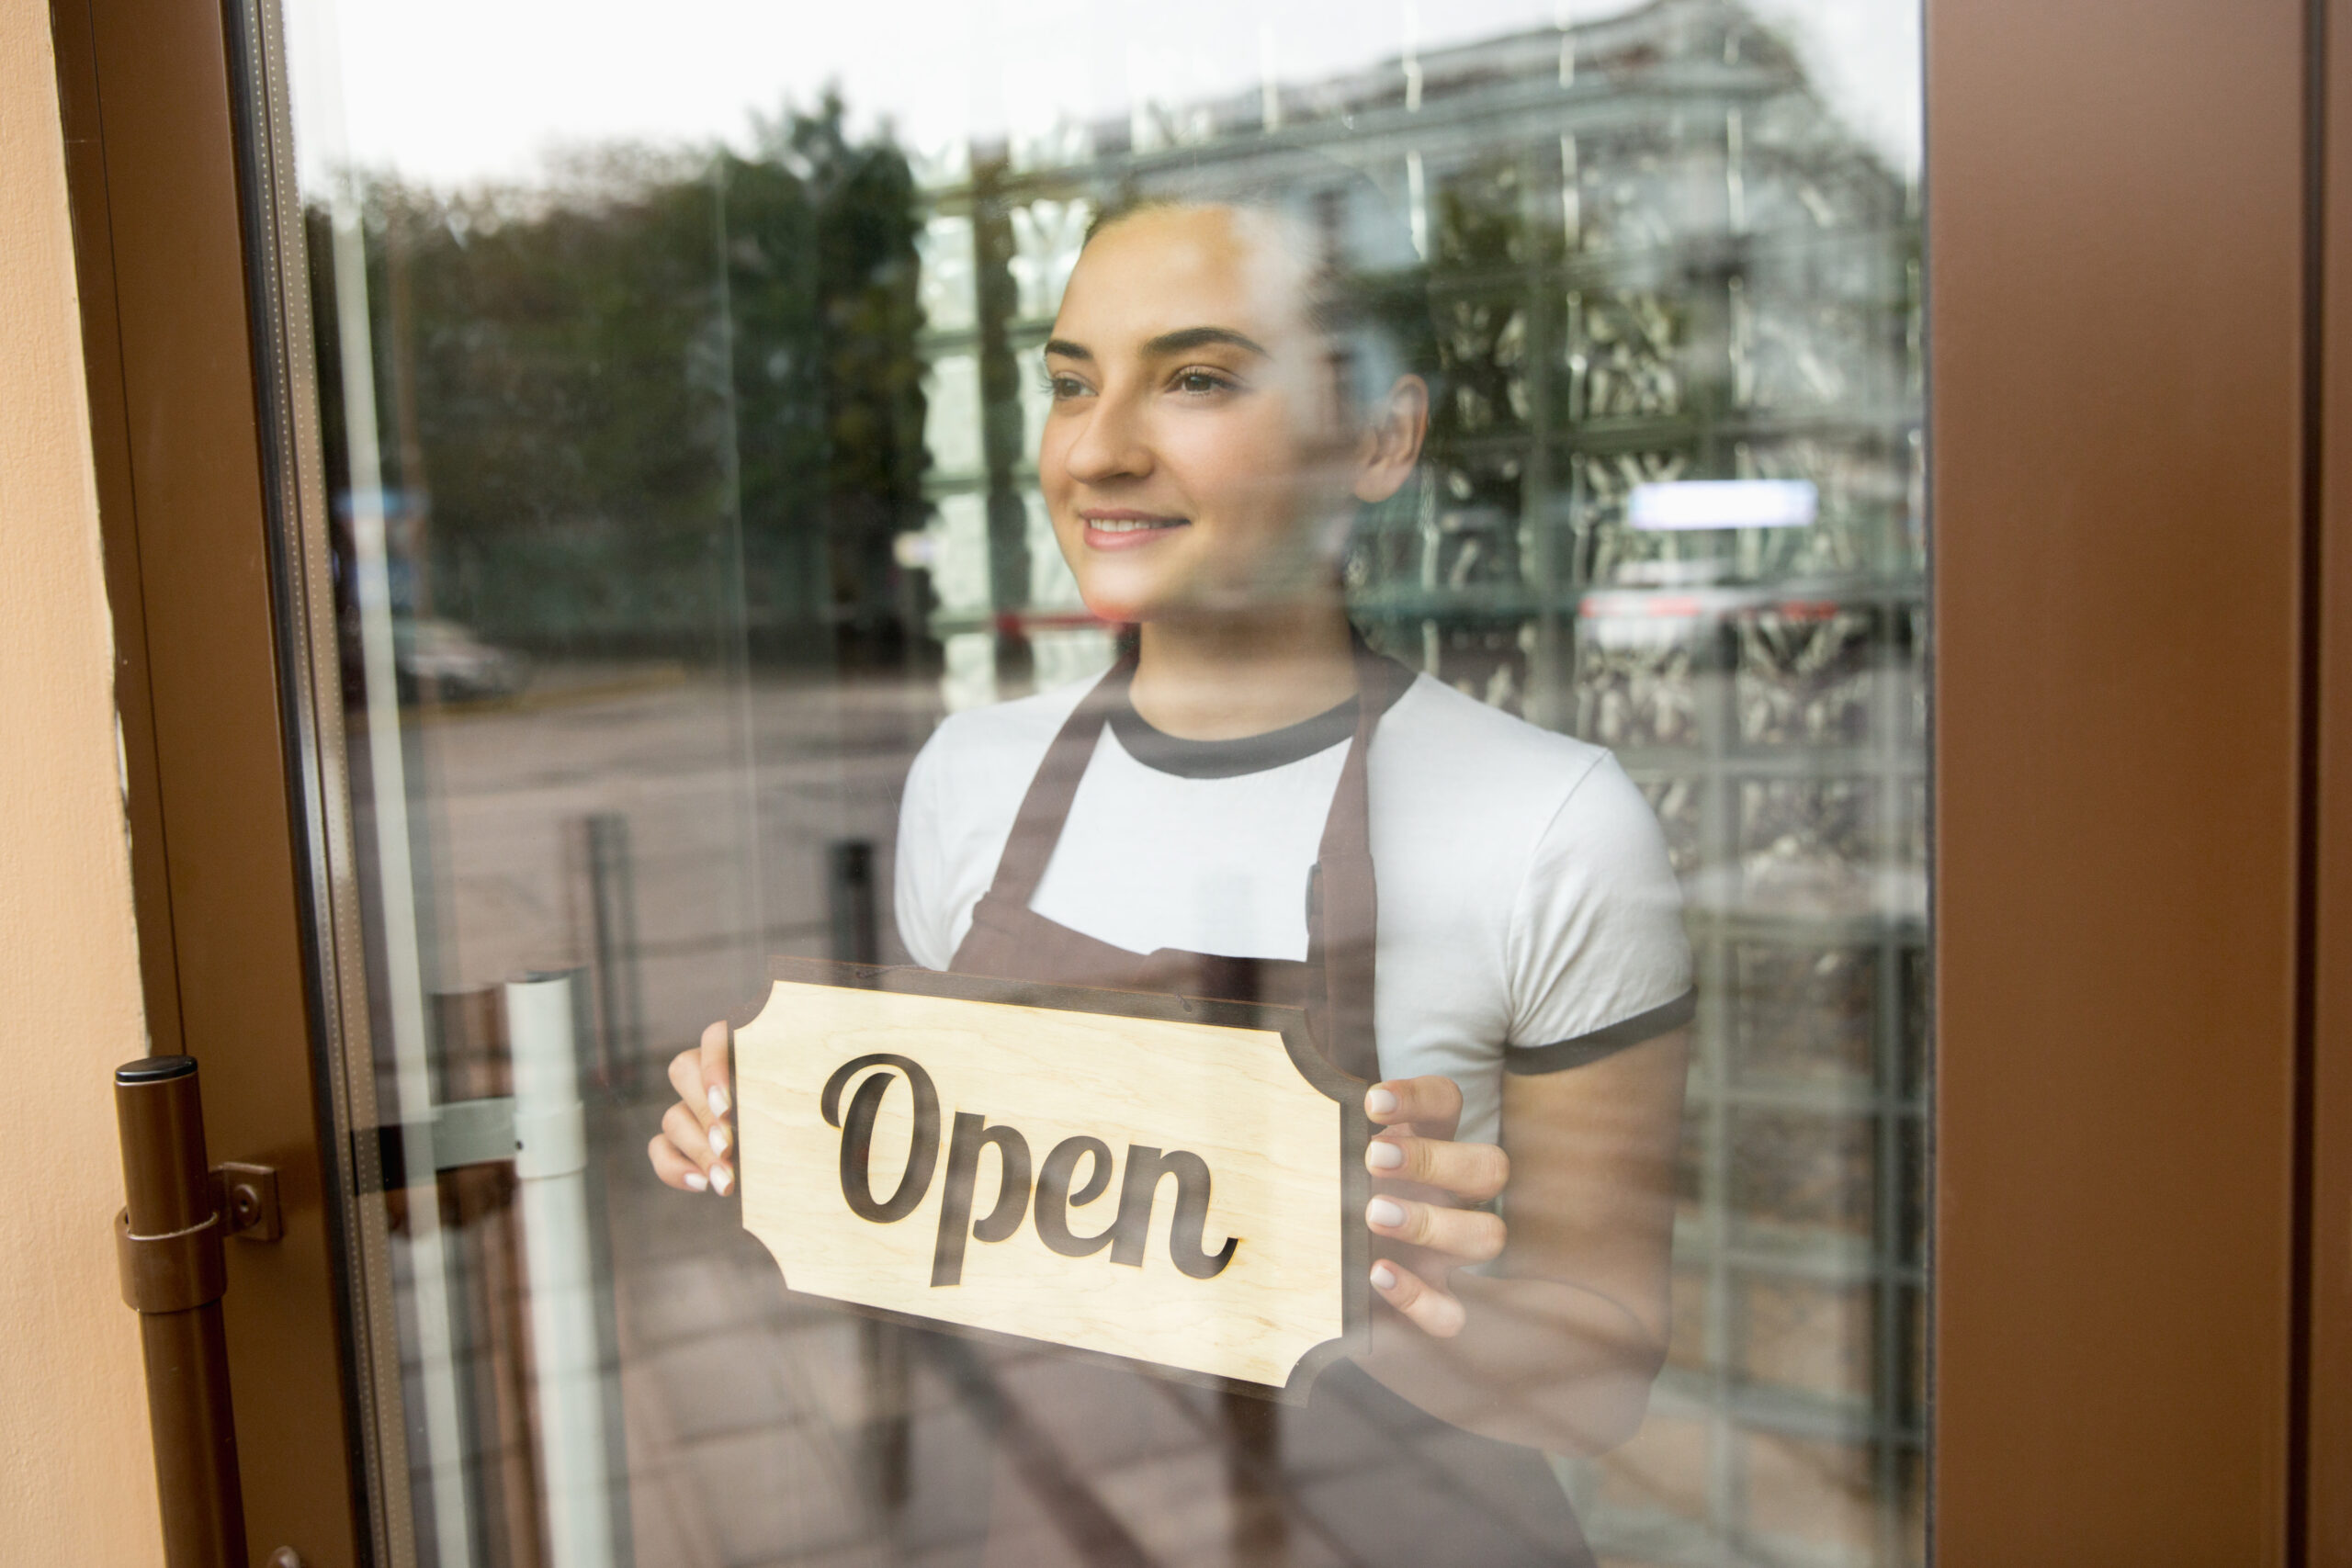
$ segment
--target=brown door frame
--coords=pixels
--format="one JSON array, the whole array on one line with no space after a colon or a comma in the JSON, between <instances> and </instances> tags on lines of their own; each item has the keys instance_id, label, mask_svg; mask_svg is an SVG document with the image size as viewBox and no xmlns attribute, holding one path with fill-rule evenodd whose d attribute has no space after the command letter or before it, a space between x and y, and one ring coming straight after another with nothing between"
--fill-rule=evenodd
<instances>
[{"instance_id":1,"label":"brown door frame","mask_svg":"<svg viewBox=\"0 0 2352 1568\"><path fill-rule=\"evenodd\" d=\"M1953 1564L2301 1562L2297 1125L2308 1029L2307 874L2315 818L2301 761L2316 694L2307 683L2310 509L2307 132L2324 106L2306 82L2311 8L2301 0L1957 0L1928 8L1932 468L1936 520L1939 1066L1936 1468L1939 1555Z\"/></svg>"},{"instance_id":2,"label":"brown door frame","mask_svg":"<svg viewBox=\"0 0 2352 1568\"><path fill-rule=\"evenodd\" d=\"M1951 1564L2352 1562L2352 965L2324 964L2352 920L2352 856L2332 851L2352 823L2352 712L2325 695L2352 688L2352 523L2336 493L2352 464L2352 355L2312 353L2322 311L2352 284L2352 198L2327 201L2324 275L2312 181L2352 178L2352 131L2336 124L2324 164L2310 153L2315 6L2334 8L2325 76L2352 83L2352 0L1955 0L1928 7L1928 228L1936 619L1939 1046L1935 1446L1937 1555ZM228 1312L249 1521L257 1551L292 1544L315 1566L400 1552L368 1520L369 1462L346 1296L348 1248L322 1145L335 1097L316 1043L336 1026L322 972L301 753L320 717L278 629L317 611L289 596L270 492L276 425L255 403L254 233L240 229L238 144L221 8L178 0L53 0L152 1033L204 1063L209 1137L220 1157L267 1159L286 1172L286 1242L234 1251Z\"/></svg>"},{"instance_id":3,"label":"brown door frame","mask_svg":"<svg viewBox=\"0 0 2352 1568\"><path fill-rule=\"evenodd\" d=\"M153 1051L191 1055L200 1063L208 1146L216 1158L275 1165L285 1217L281 1241L229 1247L225 1318L249 1540L259 1557L288 1545L312 1568L367 1561L365 1426L357 1417L345 1316L346 1249L337 1162L322 1156L325 1084L314 1066L320 1029L308 859L287 689L251 318L224 7L185 0L52 0L51 17L74 227L88 400L110 603L145 1001Z\"/></svg>"},{"instance_id":4,"label":"brown door frame","mask_svg":"<svg viewBox=\"0 0 2352 1568\"><path fill-rule=\"evenodd\" d=\"M2314 378L2312 512L2306 562L2306 767L2304 780L2312 818L2306 846L2307 956L2310 972L2303 1136L2307 1173L2305 1310L2308 1338L2301 1371L2302 1502L2299 1518L2311 1563L2352 1562L2352 353L2328 344L2352 336L2352 0L2326 0L2315 57L2327 113L2319 118L2313 187L2319 197L2312 310L2322 351Z\"/></svg>"}]
</instances>

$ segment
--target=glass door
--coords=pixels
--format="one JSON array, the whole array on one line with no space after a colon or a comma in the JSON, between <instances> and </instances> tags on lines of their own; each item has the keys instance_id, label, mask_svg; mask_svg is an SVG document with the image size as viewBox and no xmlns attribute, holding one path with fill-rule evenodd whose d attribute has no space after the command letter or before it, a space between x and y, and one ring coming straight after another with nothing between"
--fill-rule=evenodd
<instances>
[{"instance_id":1,"label":"glass door","mask_svg":"<svg viewBox=\"0 0 2352 1568\"><path fill-rule=\"evenodd\" d=\"M947 1L859 9L292 0L260 13L278 276L313 619L285 629L332 678L313 760L330 780L327 988L355 1340L379 1560L424 1564L1272 1563L1905 1564L1925 1558L1928 885L1918 14L1859 0L1205 6ZM841 992L1113 1010L1254 1009L1337 1073L1360 1207L1330 1227L1351 1328L1317 1372L1271 1383L1104 1348L1041 1317L989 1325L792 1287L747 1063L814 1006L776 977ZM841 1140L842 1199L881 1201L894 1161L975 1279L1034 1277L1079 1298L1270 1253L1203 1184L1186 1255L1184 1172L1138 1140L1079 1161L987 1121L1080 1072L1078 1058L1028 1077L970 1066L934 1132L977 1222L925 1185L915 1072L871 1066L824 1092L879 1142ZM1257 1090L1199 1066L1185 1094L1237 1116ZM1204 1297L1159 1296L1180 1339Z\"/></svg>"}]
</instances>

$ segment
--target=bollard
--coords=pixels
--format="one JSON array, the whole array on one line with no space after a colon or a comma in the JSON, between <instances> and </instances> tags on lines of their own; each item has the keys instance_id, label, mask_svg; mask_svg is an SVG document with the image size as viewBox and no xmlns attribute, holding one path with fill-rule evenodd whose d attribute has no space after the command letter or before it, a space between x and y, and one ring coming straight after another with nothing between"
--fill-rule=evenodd
<instances>
[{"instance_id":1,"label":"bollard","mask_svg":"<svg viewBox=\"0 0 2352 1568\"><path fill-rule=\"evenodd\" d=\"M592 1021L590 1075L593 1083L628 1095L636 1092L642 1076L645 1036L633 856L628 818L617 812L601 812L572 819L568 828L573 930L582 953L590 960L586 1001Z\"/></svg>"},{"instance_id":2,"label":"bollard","mask_svg":"<svg viewBox=\"0 0 2352 1568\"><path fill-rule=\"evenodd\" d=\"M507 983L504 992L514 1092L514 1120L531 1328L531 1356L550 1561L563 1568L613 1568L618 1559L609 1489L608 1450L617 1414L605 1406L586 1172L588 1162L574 1028L575 971L529 975Z\"/></svg>"}]
</instances>

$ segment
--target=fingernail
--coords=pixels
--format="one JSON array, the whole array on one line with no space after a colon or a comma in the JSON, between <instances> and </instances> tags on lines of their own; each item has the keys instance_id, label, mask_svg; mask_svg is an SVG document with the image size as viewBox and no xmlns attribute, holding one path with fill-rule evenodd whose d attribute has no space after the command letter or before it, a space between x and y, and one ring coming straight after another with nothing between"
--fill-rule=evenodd
<instances>
[{"instance_id":1,"label":"fingernail","mask_svg":"<svg viewBox=\"0 0 2352 1568\"><path fill-rule=\"evenodd\" d=\"M1375 1226L1393 1228L1400 1225L1406 1221L1406 1213L1399 1204L1386 1198L1374 1198L1367 1206L1367 1219Z\"/></svg>"},{"instance_id":2,"label":"fingernail","mask_svg":"<svg viewBox=\"0 0 2352 1568\"><path fill-rule=\"evenodd\" d=\"M689 1171L683 1179L685 1185L689 1190L699 1192L707 1190L709 1183L707 1178L699 1171Z\"/></svg>"},{"instance_id":3,"label":"fingernail","mask_svg":"<svg viewBox=\"0 0 2352 1568\"><path fill-rule=\"evenodd\" d=\"M711 1185L718 1194L725 1196L732 1190L733 1179L730 1168L723 1164L716 1164L711 1168L710 1178Z\"/></svg>"},{"instance_id":4,"label":"fingernail","mask_svg":"<svg viewBox=\"0 0 2352 1568\"><path fill-rule=\"evenodd\" d=\"M1369 1090L1365 1098L1366 1112L1373 1115L1384 1115L1393 1113L1398 1107L1399 1102L1395 1093L1385 1088L1375 1087Z\"/></svg>"},{"instance_id":5,"label":"fingernail","mask_svg":"<svg viewBox=\"0 0 2352 1568\"><path fill-rule=\"evenodd\" d=\"M711 1085L707 1090L707 1101L713 1117L723 1118L728 1114L730 1102L725 1089L718 1085Z\"/></svg>"},{"instance_id":6,"label":"fingernail","mask_svg":"<svg viewBox=\"0 0 2352 1568\"><path fill-rule=\"evenodd\" d=\"M713 1123L708 1130L707 1140L715 1154L724 1156L732 1143L724 1123Z\"/></svg>"},{"instance_id":7,"label":"fingernail","mask_svg":"<svg viewBox=\"0 0 2352 1568\"><path fill-rule=\"evenodd\" d=\"M1392 1268L1385 1261L1374 1263L1370 1271L1371 1281L1375 1288L1385 1291L1394 1288L1398 1280Z\"/></svg>"},{"instance_id":8,"label":"fingernail","mask_svg":"<svg viewBox=\"0 0 2352 1568\"><path fill-rule=\"evenodd\" d=\"M1405 1164L1405 1153L1397 1144L1385 1140L1376 1140L1370 1143L1367 1149L1367 1163L1375 1169L1395 1169Z\"/></svg>"}]
</instances>

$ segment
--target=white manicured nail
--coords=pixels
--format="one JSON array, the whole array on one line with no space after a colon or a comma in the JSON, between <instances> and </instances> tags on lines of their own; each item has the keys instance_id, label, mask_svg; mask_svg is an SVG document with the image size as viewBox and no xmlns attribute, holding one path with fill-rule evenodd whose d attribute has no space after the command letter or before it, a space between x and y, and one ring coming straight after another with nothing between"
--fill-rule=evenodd
<instances>
[{"instance_id":1,"label":"white manicured nail","mask_svg":"<svg viewBox=\"0 0 2352 1568\"><path fill-rule=\"evenodd\" d=\"M711 1185L718 1194L725 1196L732 1190L733 1179L730 1168L723 1164L716 1164L711 1168L710 1178Z\"/></svg>"},{"instance_id":2,"label":"white manicured nail","mask_svg":"<svg viewBox=\"0 0 2352 1568\"><path fill-rule=\"evenodd\" d=\"M708 1088L707 1094L707 1102L713 1117L723 1119L728 1113L730 1102L728 1094L722 1086L713 1085Z\"/></svg>"},{"instance_id":3,"label":"white manicured nail","mask_svg":"<svg viewBox=\"0 0 2352 1568\"><path fill-rule=\"evenodd\" d=\"M1390 1228L1400 1226L1407 1218L1406 1213L1399 1204L1385 1197L1372 1199L1367 1208L1367 1216L1371 1224L1376 1226Z\"/></svg>"},{"instance_id":4,"label":"white manicured nail","mask_svg":"<svg viewBox=\"0 0 2352 1568\"><path fill-rule=\"evenodd\" d=\"M715 1155L723 1156L729 1151L731 1141L725 1125L721 1123L713 1123L708 1130L707 1140Z\"/></svg>"},{"instance_id":5,"label":"white manicured nail","mask_svg":"<svg viewBox=\"0 0 2352 1568\"><path fill-rule=\"evenodd\" d=\"M1367 1151L1367 1164L1374 1169L1395 1169L1404 1166L1406 1154L1398 1144L1385 1140L1377 1140L1369 1144Z\"/></svg>"},{"instance_id":6,"label":"white manicured nail","mask_svg":"<svg viewBox=\"0 0 2352 1568\"><path fill-rule=\"evenodd\" d=\"M707 1190L709 1184L707 1179L697 1171L689 1171L682 1178L688 1190L699 1192Z\"/></svg>"},{"instance_id":7,"label":"white manicured nail","mask_svg":"<svg viewBox=\"0 0 2352 1568\"><path fill-rule=\"evenodd\" d=\"M1374 1264L1370 1271L1371 1281L1375 1288L1385 1291L1394 1288L1397 1281L1397 1276L1388 1263L1382 1261Z\"/></svg>"},{"instance_id":8,"label":"white manicured nail","mask_svg":"<svg viewBox=\"0 0 2352 1568\"><path fill-rule=\"evenodd\" d=\"M1387 1089L1375 1087L1368 1091L1365 1100L1367 1113L1374 1115L1385 1115L1393 1113L1398 1107L1399 1102L1395 1093Z\"/></svg>"}]
</instances>

